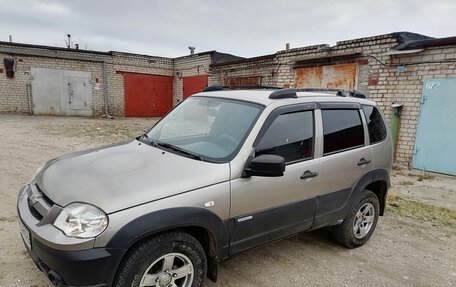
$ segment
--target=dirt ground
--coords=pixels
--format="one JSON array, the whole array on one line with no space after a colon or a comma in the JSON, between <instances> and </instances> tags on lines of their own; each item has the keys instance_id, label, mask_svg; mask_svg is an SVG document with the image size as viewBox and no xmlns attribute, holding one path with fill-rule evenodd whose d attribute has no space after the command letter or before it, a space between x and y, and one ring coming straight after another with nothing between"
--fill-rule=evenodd
<instances>
[{"instance_id":1,"label":"dirt ground","mask_svg":"<svg viewBox=\"0 0 456 287\"><path fill-rule=\"evenodd\" d=\"M349 250L341 247L332 241L326 230L322 230L305 233L245 252L221 264L218 283L207 282L208 286L426 286L456 286L456 231L454 225L442 225L428 220L419 220L389 212L380 219L376 231L368 244L355 250ZM46 277L36 268L26 252L20 237L15 208L18 189L30 179L36 167L48 159L70 152L120 141L138 135L151 126L157 119L120 119L116 120L5 115L0 116L0 286L50 286ZM425 174L419 171L397 170L392 178L393 185L391 193L411 199L449 208L456 209L456 178Z\"/></svg>"}]
</instances>

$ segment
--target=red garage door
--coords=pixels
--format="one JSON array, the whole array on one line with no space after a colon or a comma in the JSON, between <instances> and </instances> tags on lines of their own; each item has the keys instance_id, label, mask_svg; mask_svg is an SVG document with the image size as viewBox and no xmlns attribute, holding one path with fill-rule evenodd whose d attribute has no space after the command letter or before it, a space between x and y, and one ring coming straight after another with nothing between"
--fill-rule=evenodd
<instances>
[{"instance_id":1,"label":"red garage door","mask_svg":"<svg viewBox=\"0 0 456 287\"><path fill-rule=\"evenodd\" d=\"M183 99L185 99L194 94L200 92L205 88L207 87L208 83L208 75L202 75L198 76L194 76L184 77L183 80Z\"/></svg>"},{"instance_id":2,"label":"red garage door","mask_svg":"<svg viewBox=\"0 0 456 287\"><path fill-rule=\"evenodd\" d=\"M125 113L125 116L136 116L140 117L145 116L158 117L162 116L169 111L172 107L173 78L168 76L163 76L143 74L121 72L124 76Z\"/></svg>"}]
</instances>

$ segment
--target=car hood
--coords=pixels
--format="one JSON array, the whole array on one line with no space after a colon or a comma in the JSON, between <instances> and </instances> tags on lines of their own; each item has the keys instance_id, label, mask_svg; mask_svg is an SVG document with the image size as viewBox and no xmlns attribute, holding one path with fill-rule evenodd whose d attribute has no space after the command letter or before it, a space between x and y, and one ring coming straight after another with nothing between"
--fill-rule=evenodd
<instances>
[{"instance_id":1,"label":"car hood","mask_svg":"<svg viewBox=\"0 0 456 287\"><path fill-rule=\"evenodd\" d=\"M43 169L36 177L36 182L45 195L57 204L63 206L73 202L83 202L92 204L110 213L133 206L156 200L229 180L229 163L223 164L204 162L179 155L136 141L118 144L71 154L57 158L48 162Z\"/></svg>"}]
</instances>

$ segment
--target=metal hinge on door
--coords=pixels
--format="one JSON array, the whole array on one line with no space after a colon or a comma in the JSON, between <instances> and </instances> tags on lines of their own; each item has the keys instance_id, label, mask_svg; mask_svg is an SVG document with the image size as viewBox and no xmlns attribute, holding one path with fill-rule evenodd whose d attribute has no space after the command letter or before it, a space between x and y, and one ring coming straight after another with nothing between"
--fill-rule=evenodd
<instances>
[{"instance_id":1,"label":"metal hinge on door","mask_svg":"<svg viewBox=\"0 0 456 287\"><path fill-rule=\"evenodd\" d=\"M73 103L71 102L72 94L71 85L68 81L68 96L69 104Z\"/></svg>"},{"instance_id":2,"label":"metal hinge on door","mask_svg":"<svg viewBox=\"0 0 456 287\"><path fill-rule=\"evenodd\" d=\"M426 95L423 95L420 100L420 104L423 105L428 98Z\"/></svg>"}]
</instances>

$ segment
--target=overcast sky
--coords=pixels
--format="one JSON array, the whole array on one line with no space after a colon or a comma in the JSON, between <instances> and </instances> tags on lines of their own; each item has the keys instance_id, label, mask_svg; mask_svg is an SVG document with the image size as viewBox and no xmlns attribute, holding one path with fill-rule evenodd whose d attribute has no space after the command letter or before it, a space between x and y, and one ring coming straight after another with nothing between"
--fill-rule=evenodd
<instances>
[{"instance_id":1,"label":"overcast sky","mask_svg":"<svg viewBox=\"0 0 456 287\"><path fill-rule=\"evenodd\" d=\"M338 41L399 31L409 31L436 37L456 36L456 0L380 0L374 1L336 0L332 1L318 0L275 1L269 0L232 0L228 1L208 0L188 0L184 1L170 0L128 0L118 1L96 0L61 1L45 0L0 0L0 41L8 41L8 36L12 35L15 42L65 47L66 34L71 34L74 42L79 43L81 48L104 51L112 50L161 56L175 57L188 54L188 46L196 46L196 52L212 50L248 57L274 53L285 48L285 43L289 42L293 48L316 44L328 44L333 45Z\"/></svg>"}]
</instances>

